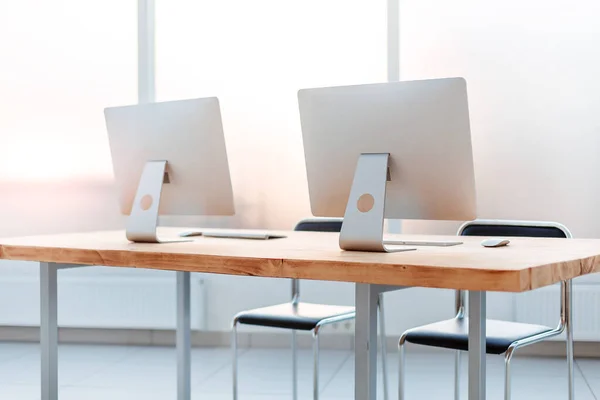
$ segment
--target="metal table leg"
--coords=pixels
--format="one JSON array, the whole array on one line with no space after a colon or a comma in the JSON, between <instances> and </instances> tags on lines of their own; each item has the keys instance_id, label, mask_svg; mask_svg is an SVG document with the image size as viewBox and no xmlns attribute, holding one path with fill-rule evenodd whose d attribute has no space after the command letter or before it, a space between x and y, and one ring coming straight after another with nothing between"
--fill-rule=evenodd
<instances>
[{"instance_id":1,"label":"metal table leg","mask_svg":"<svg viewBox=\"0 0 600 400\"><path fill-rule=\"evenodd\" d=\"M377 308L379 291L376 285L364 284L357 283L355 287L355 301L356 309L355 332L355 400L376 400L377 353Z\"/></svg>"},{"instance_id":2,"label":"metal table leg","mask_svg":"<svg viewBox=\"0 0 600 400\"><path fill-rule=\"evenodd\" d=\"M468 345L469 355L469 361L468 365L469 371L469 377L468 381L469 391L469 400L485 400L486 396L486 292L480 291L469 291L469 341Z\"/></svg>"},{"instance_id":3,"label":"metal table leg","mask_svg":"<svg viewBox=\"0 0 600 400\"><path fill-rule=\"evenodd\" d=\"M383 399L385 400L389 400L388 390L387 367L387 346L385 324L385 317L383 297L383 292L378 295L379 324L380 328L381 355L383 384Z\"/></svg>"},{"instance_id":4,"label":"metal table leg","mask_svg":"<svg viewBox=\"0 0 600 400\"><path fill-rule=\"evenodd\" d=\"M574 387L574 376L573 341L573 336L572 315L573 311L572 302L572 282L570 279L566 284L564 296L565 308L565 317L566 339L566 351L568 371L568 400L572 400L575 398Z\"/></svg>"},{"instance_id":5,"label":"metal table leg","mask_svg":"<svg viewBox=\"0 0 600 400\"><path fill-rule=\"evenodd\" d=\"M191 333L190 310L190 272L176 272L177 286L177 316L176 339L177 363L177 400L191 400Z\"/></svg>"},{"instance_id":6,"label":"metal table leg","mask_svg":"<svg viewBox=\"0 0 600 400\"><path fill-rule=\"evenodd\" d=\"M297 357L297 337L296 330L292 330L292 400L298 400L298 384Z\"/></svg>"},{"instance_id":7,"label":"metal table leg","mask_svg":"<svg viewBox=\"0 0 600 400\"><path fill-rule=\"evenodd\" d=\"M51 263L40 263L40 334L41 356L41 400L58 400L58 356L57 352L58 342L57 311L57 277L58 265Z\"/></svg>"}]
</instances>

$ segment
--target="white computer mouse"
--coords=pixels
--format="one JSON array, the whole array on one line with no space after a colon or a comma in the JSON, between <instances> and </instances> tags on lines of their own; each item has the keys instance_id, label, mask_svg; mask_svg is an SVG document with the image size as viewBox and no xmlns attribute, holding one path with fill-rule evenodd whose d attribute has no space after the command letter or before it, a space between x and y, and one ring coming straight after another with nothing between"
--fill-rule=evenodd
<instances>
[{"instance_id":1,"label":"white computer mouse","mask_svg":"<svg viewBox=\"0 0 600 400\"><path fill-rule=\"evenodd\" d=\"M510 240L503 238L488 238L490 239L486 239L481 242L481 245L485 247L500 247L508 245L510 242Z\"/></svg>"}]
</instances>

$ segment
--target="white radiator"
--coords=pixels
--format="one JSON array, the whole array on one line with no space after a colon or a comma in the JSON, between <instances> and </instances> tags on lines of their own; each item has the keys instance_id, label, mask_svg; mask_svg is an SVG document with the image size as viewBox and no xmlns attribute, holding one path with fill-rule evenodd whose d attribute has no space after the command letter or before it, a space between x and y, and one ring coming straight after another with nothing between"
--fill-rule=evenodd
<instances>
[{"instance_id":1,"label":"white radiator","mask_svg":"<svg viewBox=\"0 0 600 400\"><path fill-rule=\"evenodd\" d=\"M556 285L533 291L515 295L514 306L514 313L516 321L540 324L554 327L559 322L560 298L560 285ZM600 341L600 284L573 284L573 323L574 339L581 341ZM564 336L556 339L562 339Z\"/></svg>"},{"instance_id":2,"label":"white radiator","mask_svg":"<svg viewBox=\"0 0 600 400\"><path fill-rule=\"evenodd\" d=\"M96 328L165 329L174 329L176 322L176 287L175 272L166 277L100 276L61 277L62 270L58 273L58 326L69 327ZM0 277L0 325L23 326L39 326L39 278L35 276ZM192 274L191 283L191 323L193 329L206 329L206 292L204 280L199 276Z\"/></svg>"}]
</instances>

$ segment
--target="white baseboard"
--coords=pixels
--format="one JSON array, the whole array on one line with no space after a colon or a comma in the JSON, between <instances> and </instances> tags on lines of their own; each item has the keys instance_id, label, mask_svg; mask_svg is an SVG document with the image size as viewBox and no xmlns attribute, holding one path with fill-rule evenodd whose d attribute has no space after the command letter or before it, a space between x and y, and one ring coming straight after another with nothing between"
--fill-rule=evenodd
<instances>
[{"instance_id":1,"label":"white baseboard","mask_svg":"<svg viewBox=\"0 0 600 400\"><path fill-rule=\"evenodd\" d=\"M118 329L169 329L175 326L176 283L174 273L166 273L155 276L142 276L117 274L113 275L106 274L95 276L67 274L60 271L58 282L58 324L63 327ZM12 326L38 326L40 322L39 301L39 278L35 276L2 276L0 280L0 324ZM200 275L193 274L191 280L191 324L193 329L206 329L206 295L204 281ZM14 299L19 299L18 313L14 308Z\"/></svg>"},{"instance_id":2,"label":"white baseboard","mask_svg":"<svg viewBox=\"0 0 600 400\"><path fill-rule=\"evenodd\" d=\"M175 330L115 329L59 328L59 342L64 343L126 345L155 346L175 346ZM276 332L238 332L238 346L242 348L290 348L290 334L286 330ZM230 347L231 339L230 332L192 331L192 346L197 347ZM29 327L2 326L0 330L0 341L9 342L39 342L39 327ZM519 349L516 355L548 356L565 356L565 343L561 341L547 341ZM354 345L354 336L346 333L331 333L322 335L320 339L320 345L322 349L352 350ZM575 342L574 351L576 357L600 357L600 347L597 342ZM300 331L297 336L297 343L299 348L312 348L312 335ZM449 351L430 347L407 344L407 351L427 352ZM398 338L388 336L386 345L388 353L397 351Z\"/></svg>"}]
</instances>

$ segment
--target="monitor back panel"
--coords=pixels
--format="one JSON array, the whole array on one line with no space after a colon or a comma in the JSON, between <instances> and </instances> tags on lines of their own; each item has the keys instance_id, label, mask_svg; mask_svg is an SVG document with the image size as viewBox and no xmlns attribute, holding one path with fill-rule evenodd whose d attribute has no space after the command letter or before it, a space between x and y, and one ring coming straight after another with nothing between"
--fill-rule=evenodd
<instances>
[{"instance_id":1,"label":"monitor back panel","mask_svg":"<svg viewBox=\"0 0 600 400\"><path fill-rule=\"evenodd\" d=\"M164 184L159 212L163 214L184 215L230 215L234 213L233 196L219 104L217 97L154 103L130 106L107 108L105 114L113 163L114 174L118 186L121 211L125 214L129 214L143 168L147 161L156 160L166 160L170 183Z\"/></svg>"},{"instance_id":2,"label":"monitor back panel","mask_svg":"<svg viewBox=\"0 0 600 400\"><path fill-rule=\"evenodd\" d=\"M315 216L343 217L358 159L361 153L390 153L391 181L387 183L385 218L444 220L468 220L476 217L476 198L466 84L463 78L439 79L299 90L298 94L309 191L312 211Z\"/></svg>"}]
</instances>

